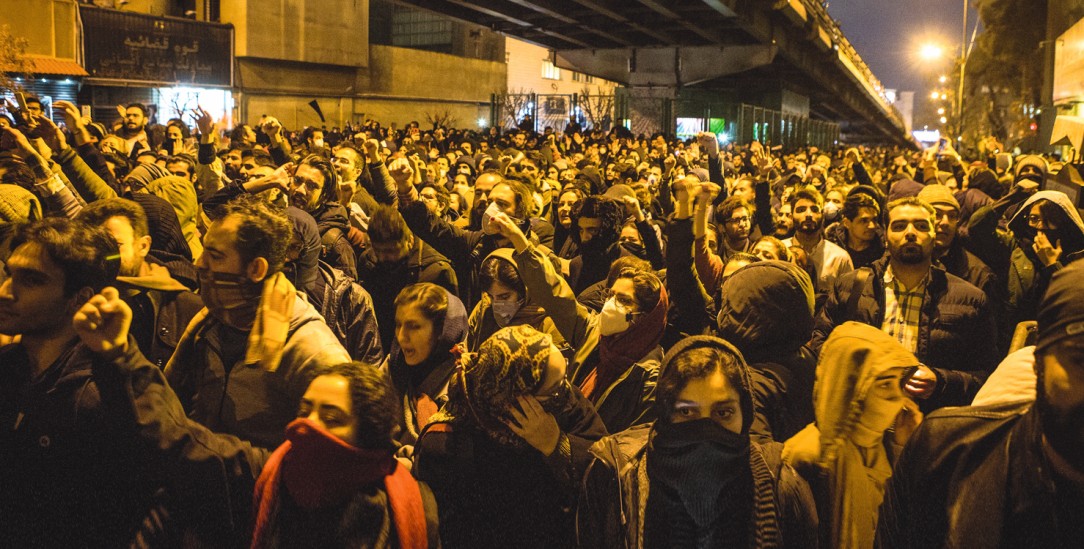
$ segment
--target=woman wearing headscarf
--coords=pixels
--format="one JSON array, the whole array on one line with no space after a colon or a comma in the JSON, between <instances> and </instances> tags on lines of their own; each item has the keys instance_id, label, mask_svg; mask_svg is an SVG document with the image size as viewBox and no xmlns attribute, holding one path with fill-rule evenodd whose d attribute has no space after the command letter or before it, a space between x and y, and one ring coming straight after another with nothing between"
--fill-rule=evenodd
<instances>
[{"instance_id":1,"label":"woman wearing headscarf","mask_svg":"<svg viewBox=\"0 0 1084 549\"><path fill-rule=\"evenodd\" d=\"M627 267L611 274L607 281L608 295L600 313L594 313L579 302L568 283L561 277L546 256L533 245L516 225L505 218L495 217L492 224L513 244L515 252L512 256L529 294L543 307L566 340L578 343L568 376L596 408L608 431L615 432L653 420L656 383L663 353L660 343L667 324L668 295L660 279L650 271Z\"/></svg>"},{"instance_id":2,"label":"woman wearing headscarf","mask_svg":"<svg viewBox=\"0 0 1084 549\"><path fill-rule=\"evenodd\" d=\"M892 473L892 461L923 417L918 408L902 391L901 381L908 368L919 365L918 359L890 336L877 328L857 322L847 322L836 328L822 346L814 394L816 421L784 443L783 459L802 472L816 489L822 526L820 539L823 546L844 549L867 549L873 547L879 508L884 494L885 483ZM895 432L886 437L886 431L896 423Z\"/></svg>"},{"instance_id":3,"label":"woman wearing headscarf","mask_svg":"<svg viewBox=\"0 0 1084 549\"><path fill-rule=\"evenodd\" d=\"M595 458L586 472L577 518L577 529L581 548L687 547L696 548L735 547L816 547L817 514L807 483L781 460L781 444L752 442L749 433L754 407L748 367L738 350L722 339L709 336L693 336L679 342L665 355L656 404L658 418L653 424L636 427L605 438L590 449Z\"/></svg>"},{"instance_id":4,"label":"woman wearing headscarf","mask_svg":"<svg viewBox=\"0 0 1084 549\"><path fill-rule=\"evenodd\" d=\"M566 361L548 335L525 325L503 328L482 344L477 354L464 354L449 385L447 403L422 433L415 448L415 476L433 488L440 514L442 544L446 548L558 548L574 546L573 514L580 480L590 457L588 447L607 433L603 424L588 401L565 378Z\"/></svg>"},{"instance_id":5,"label":"woman wearing headscarf","mask_svg":"<svg viewBox=\"0 0 1084 549\"><path fill-rule=\"evenodd\" d=\"M395 299L395 343L382 368L387 371L398 394L400 415L400 429L395 441L402 446L396 455L411 459L414 445L419 435L447 398L448 383L456 364L456 346L462 343L466 333L467 318L464 306L458 297L438 285L430 283L420 283L405 287Z\"/></svg>"},{"instance_id":6,"label":"woman wearing headscarf","mask_svg":"<svg viewBox=\"0 0 1084 549\"><path fill-rule=\"evenodd\" d=\"M481 264L478 275L482 295L470 314L465 348L473 353L491 336L503 327L525 325L550 335L557 346L566 352L581 345L583 340L564 336L565 332L558 329L550 315L536 300L543 297L530 291L523 282L512 248L498 248L490 253ZM493 218L510 219L502 213L497 213Z\"/></svg>"}]
</instances>

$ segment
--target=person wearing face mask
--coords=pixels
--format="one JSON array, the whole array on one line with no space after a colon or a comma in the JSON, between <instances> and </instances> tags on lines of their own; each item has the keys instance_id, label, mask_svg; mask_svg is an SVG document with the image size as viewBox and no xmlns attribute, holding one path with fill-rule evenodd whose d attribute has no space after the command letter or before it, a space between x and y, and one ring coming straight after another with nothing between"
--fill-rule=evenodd
<instances>
[{"instance_id":1,"label":"person wearing face mask","mask_svg":"<svg viewBox=\"0 0 1084 549\"><path fill-rule=\"evenodd\" d=\"M455 347L464 341L467 325L467 314L462 302L451 292L432 283L419 283L404 288L395 301L395 345L381 368L389 372L399 400L400 429L395 438L398 445L397 456L411 460L417 437L447 398L448 383L455 366Z\"/></svg>"},{"instance_id":2,"label":"person wearing face mask","mask_svg":"<svg viewBox=\"0 0 1084 549\"><path fill-rule=\"evenodd\" d=\"M483 289L482 297L471 312L466 340L466 350L475 351L497 331L507 326L528 325L541 332L548 334L557 345L563 349L576 348L582 340L565 338L549 314L535 299L535 293L525 286L515 258L513 248L499 248L491 253L482 263L478 279ZM502 213L497 213L492 224L500 235L512 232L506 227L516 224Z\"/></svg>"},{"instance_id":3,"label":"person wearing face mask","mask_svg":"<svg viewBox=\"0 0 1084 549\"><path fill-rule=\"evenodd\" d=\"M586 197L573 214L573 225L576 229L572 237L578 248L580 254L569 262L569 273L568 280L570 285L577 294L606 277L610 266L618 257L628 254L618 243L620 227L625 217L625 206L616 200L597 195Z\"/></svg>"},{"instance_id":4,"label":"person wearing face mask","mask_svg":"<svg viewBox=\"0 0 1084 549\"><path fill-rule=\"evenodd\" d=\"M204 307L190 322L165 368L166 376L193 419L214 430L232 434L263 447L274 447L282 442L282 433L293 414L293 407L312 378L313 367L348 362L351 358L316 310L297 291L282 271L292 231L287 217L256 197L247 194L227 203L204 237L204 252L196 263Z\"/></svg>"},{"instance_id":5,"label":"person wearing face mask","mask_svg":"<svg viewBox=\"0 0 1084 549\"><path fill-rule=\"evenodd\" d=\"M575 541L574 514L580 481L591 456L587 448L606 434L605 427L589 402L566 379L566 361L550 336L525 325L500 329L475 354L463 354L448 386L448 401L423 432L416 445L414 475L432 488L439 506L441 540L444 548L573 548Z\"/></svg>"},{"instance_id":6,"label":"person wearing face mask","mask_svg":"<svg viewBox=\"0 0 1084 549\"><path fill-rule=\"evenodd\" d=\"M213 432L186 416L178 398L159 370L142 356L128 332L133 314L113 288L107 288L83 305L70 322L92 359L93 377L103 386L102 401L117 413L110 418L119 442L126 438L137 440L147 449L142 461L156 466L167 497L156 500L150 515L131 536L146 545L171 544L181 538L196 545L268 547L360 547L414 549L440 546L435 497L425 484L414 481L407 469L394 459L396 420L394 391L384 373L370 365L354 362L318 366L295 406L294 419L285 428L284 442L273 452L229 435Z\"/></svg>"},{"instance_id":7,"label":"person wearing face mask","mask_svg":"<svg viewBox=\"0 0 1084 549\"><path fill-rule=\"evenodd\" d=\"M873 327L855 322L848 322L836 328L826 342L818 363L814 399L816 420L784 443L783 458L806 477L818 495L821 546L845 549L872 549L877 521L877 512L883 499L885 483L892 474L892 464L923 417L915 404L902 393L901 385L906 368L919 365L918 359L890 336Z\"/></svg>"},{"instance_id":8,"label":"person wearing face mask","mask_svg":"<svg viewBox=\"0 0 1084 549\"><path fill-rule=\"evenodd\" d=\"M660 343L667 324L669 301L665 287L653 272L629 267L610 275L607 297L600 313L594 313L578 301L570 286L558 273L546 256L527 240L514 224L499 222L502 232L513 244L516 252L512 255L527 290L548 313L563 337L572 344L576 354L570 362L569 380L580 389L595 407L609 431L614 432L653 420L656 381L662 354Z\"/></svg>"},{"instance_id":9,"label":"person wearing face mask","mask_svg":"<svg viewBox=\"0 0 1084 549\"><path fill-rule=\"evenodd\" d=\"M605 438L590 449L594 457L586 472L577 515L579 543L583 548L648 547L817 547L817 515L808 484L781 459L782 444L756 441L750 437L754 406L749 371L740 352L724 340L708 336L697 336L684 339L667 352L658 385L657 420Z\"/></svg>"},{"instance_id":10,"label":"person wearing face mask","mask_svg":"<svg viewBox=\"0 0 1084 549\"><path fill-rule=\"evenodd\" d=\"M1008 296L1005 306L1005 314L1010 327L1024 321L1035 319L1038 305L1053 274L1064 267L1084 256L1084 224L1077 209L1064 193L1050 190L1035 192L1033 167L1025 164L1017 185L1001 199L976 211L968 223L968 248L1003 278L1007 284ZM999 219L1011 208L1019 205L1008 224L1008 230L998 229Z\"/></svg>"},{"instance_id":11,"label":"person wearing face mask","mask_svg":"<svg viewBox=\"0 0 1084 549\"><path fill-rule=\"evenodd\" d=\"M515 219L525 230L532 225L529 218L533 202L530 191L519 182L503 179L497 173L483 173L476 183L476 190L485 189L485 206L481 216L479 231L460 229L429 211L411 180L414 172L405 159L394 160L389 170L397 185L400 211L410 230L449 260L456 270L460 296L468 308L478 303L485 288L479 281L479 274L482 263L493 250L510 245L488 222L498 212ZM476 194L474 208L478 208L480 196ZM532 227L531 232L534 239L534 231Z\"/></svg>"}]
</instances>

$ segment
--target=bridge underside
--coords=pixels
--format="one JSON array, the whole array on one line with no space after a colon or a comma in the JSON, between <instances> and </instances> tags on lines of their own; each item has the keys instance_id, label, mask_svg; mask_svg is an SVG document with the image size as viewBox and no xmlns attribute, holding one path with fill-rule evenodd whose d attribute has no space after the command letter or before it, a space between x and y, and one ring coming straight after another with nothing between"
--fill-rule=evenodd
<instances>
[{"instance_id":1,"label":"bridge underside","mask_svg":"<svg viewBox=\"0 0 1084 549\"><path fill-rule=\"evenodd\" d=\"M850 47L814 0L789 0L399 0L408 4L480 25L554 50L554 62L561 67L612 80L633 88L673 88L690 87L736 91L751 90L798 93L809 98L807 116L840 123L845 140L906 143L908 138L902 124L879 95L879 86L863 78L852 57L840 53L840 44ZM778 109L780 105L762 105Z\"/></svg>"}]
</instances>

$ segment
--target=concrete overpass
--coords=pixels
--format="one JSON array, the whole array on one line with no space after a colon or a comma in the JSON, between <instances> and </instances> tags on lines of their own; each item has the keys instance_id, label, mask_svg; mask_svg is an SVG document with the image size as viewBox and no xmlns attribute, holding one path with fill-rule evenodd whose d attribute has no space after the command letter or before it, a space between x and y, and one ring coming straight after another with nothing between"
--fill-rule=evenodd
<instances>
[{"instance_id":1,"label":"concrete overpass","mask_svg":"<svg viewBox=\"0 0 1084 549\"><path fill-rule=\"evenodd\" d=\"M631 95L648 98L673 97L683 89L698 88L720 91L733 100L791 114L839 123L843 141L909 143L902 120L885 98L882 86L817 0L400 0L404 3L477 24L551 49L556 66L611 80L627 86Z\"/></svg>"}]
</instances>

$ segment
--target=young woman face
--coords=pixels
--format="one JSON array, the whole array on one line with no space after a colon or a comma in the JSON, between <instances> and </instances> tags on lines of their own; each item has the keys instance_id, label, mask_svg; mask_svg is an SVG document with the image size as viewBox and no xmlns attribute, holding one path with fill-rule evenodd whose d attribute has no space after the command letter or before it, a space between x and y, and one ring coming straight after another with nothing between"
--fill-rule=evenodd
<instances>
[{"instance_id":1,"label":"young woman face","mask_svg":"<svg viewBox=\"0 0 1084 549\"><path fill-rule=\"evenodd\" d=\"M671 422L678 423L705 418L710 418L722 427L735 433L741 433L743 420L739 393L731 384L721 369L717 369L705 377L690 380L678 395L671 416Z\"/></svg>"},{"instance_id":2,"label":"young woman face","mask_svg":"<svg viewBox=\"0 0 1084 549\"><path fill-rule=\"evenodd\" d=\"M435 341L434 324L413 304L407 304L397 308L395 320L396 326L395 335L400 348L403 353L404 360L408 366L416 366L430 357Z\"/></svg>"}]
</instances>

